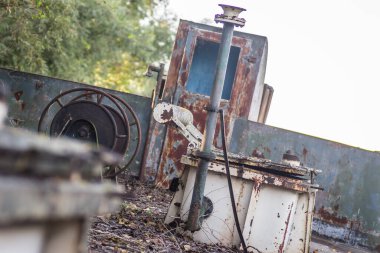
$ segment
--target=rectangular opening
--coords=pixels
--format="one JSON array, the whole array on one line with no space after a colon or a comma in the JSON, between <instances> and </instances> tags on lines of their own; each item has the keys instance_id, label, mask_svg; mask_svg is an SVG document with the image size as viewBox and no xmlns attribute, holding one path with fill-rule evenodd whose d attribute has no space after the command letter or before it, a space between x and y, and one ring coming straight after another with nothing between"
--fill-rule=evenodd
<instances>
[{"instance_id":1,"label":"rectangular opening","mask_svg":"<svg viewBox=\"0 0 380 253\"><path fill-rule=\"evenodd\" d=\"M186 89L191 92L205 95L209 96L211 95L215 72L217 56L219 47L219 43L213 42L198 38L197 41L193 57L189 75L186 86ZM240 48L232 46L230 52L222 95L222 99L229 100L231 96L231 92L234 80L237 67L237 63L239 58Z\"/></svg>"}]
</instances>

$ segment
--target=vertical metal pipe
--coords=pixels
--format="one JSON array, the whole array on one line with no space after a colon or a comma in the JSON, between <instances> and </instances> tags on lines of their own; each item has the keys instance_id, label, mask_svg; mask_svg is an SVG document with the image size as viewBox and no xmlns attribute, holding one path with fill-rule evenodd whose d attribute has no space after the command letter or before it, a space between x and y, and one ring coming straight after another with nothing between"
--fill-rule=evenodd
<instances>
[{"instance_id":1,"label":"vertical metal pipe","mask_svg":"<svg viewBox=\"0 0 380 253\"><path fill-rule=\"evenodd\" d=\"M217 111L219 108L221 97L224 85L225 78L230 51L232 39L233 35L234 25L229 23L225 23L223 29L222 36L217 58L215 75L214 79L213 88L210 99L210 104L206 122L204 139L202 143L202 151L211 151L212 146L214 137L218 112Z\"/></svg>"},{"instance_id":2,"label":"vertical metal pipe","mask_svg":"<svg viewBox=\"0 0 380 253\"><path fill-rule=\"evenodd\" d=\"M208 154L212 155L212 146L215 133L217 116L217 112L219 108L222 93L224 85L225 78L230 51L234 28L236 23L232 21L238 16L234 14L233 16L227 15L217 15L216 16L215 20L224 23L221 41L218 52L215 75L214 79L212 92L210 98L210 103L208 107L208 112L206 121L205 132L201 148L201 152L206 156ZM191 231L199 230L202 222L202 205L207 173L209 164L209 160L205 159L201 159L196 175L187 224L187 229ZM243 9L229 6L221 5L226 14L225 6L229 10L238 11L238 15ZM220 20L220 16L222 16L223 20Z\"/></svg>"}]
</instances>

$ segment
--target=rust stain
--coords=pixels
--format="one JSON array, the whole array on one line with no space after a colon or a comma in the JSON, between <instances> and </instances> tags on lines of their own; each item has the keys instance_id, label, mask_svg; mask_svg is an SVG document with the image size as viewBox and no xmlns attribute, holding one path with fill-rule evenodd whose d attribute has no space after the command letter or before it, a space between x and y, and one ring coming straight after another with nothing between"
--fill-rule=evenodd
<instances>
[{"instance_id":1,"label":"rust stain","mask_svg":"<svg viewBox=\"0 0 380 253\"><path fill-rule=\"evenodd\" d=\"M185 21L181 22L177 32L168 73L165 91L163 99L190 110L192 112L194 120L193 124L197 127L199 131L204 132L207 113L204 109L209 103L211 97L197 94L192 94L186 90L186 85L197 40L200 39L219 43L221 39L221 33L217 32L194 28L191 23ZM254 56L255 52L252 51L252 41L247 38L233 36L232 46L239 47L240 51L233 87L230 100L222 100L220 105L225 111L226 135L228 144L233 124L233 119L239 117L248 118L251 106L253 93L257 80L253 74L257 64L257 60ZM157 181L167 181L168 176L163 175L165 168L168 168L169 164L173 165L173 174L179 174L183 171L183 166L180 161L181 156L186 153L188 141L175 130L168 128L165 143L162 151L161 160L155 163L159 163L158 170ZM215 131L214 145L219 148L221 144L219 140L221 129L220 122L218 121ZM174 144L179 141L182 142L174 148ZM171 114L169 114L163 117L167 117Z\"/></svg>"},{"instance_id":2,"label":"rust stain","mask_svg":"<svg viewBox=\"0 0 380 253\"><path fill-rule=\"evenodd\" d=\"M178 176L182 174L184 165L180 161L181 156L186 153L188 142L180 133L178 133L176 129L168 128L165 142L158 170L156 182L160 184L164 188L168 188L170 184L171 175L172 175L174 174ZM170 175L166 175L167 171L165 170L169 165L169 161L174 161L170 165L171 167ZM176 146L176 148L172 147Z\"/></svg>"},{"instance_id":3,"label":"rust stain","mask_svg":"<svg viewBox=\"0 0 380 253\"><path fill-rule=\"evenodd\" d=\"M164 110L161 115L161 119L165 121L167 121L171 119L172 119L173 115L173 110L172 108L168 111L169 110Z\"/></svg>"},{"instance_id":4,"label":"rust stain","mask_svg":"<svg viewBox=\"0 0 380 253\"><path fill-rule=\"evenodd\" d=\"M243 181L240 188L237 202L237 204L238 206L241 201L241 197L242 198L244 194L242 193L244 193L245 185L246 185L245 181Z\"/></svg>"},{"instance_id":5,"label":"rust stain","mask_svg":"<svg viewBox=\"0 0 380 253\"><path fill-rule=\"evenodd\" d=\"M178 77L180 71L182 59L184 53L185 43L189 30L189 24L186 22L180 22L173 49L168 73L167 77L165 93L164 94L164 98L168 99L173 96L176 89Z\"/></svg>"},{"instance_id":6,"label":"rust stain","mask_svg":"<svg viewBox=\"0 0 380 253\"><path fill-rule=\"evenodd\" d=\"M236 73L234 83L234 87L231 96L230 104L232 108L235 108L234 112L237 116L244 117L248 117L251 106L252 101L252 97L255 86L256 81L250 73L252 73L254 65L252 64L247 64L245 57L249 57L251 53L250 43L246 40L240 43L241 50L240 59L239 57Z\"/></svg>"},{"instance_id":7,"label":"rust stain","mask_svg":"<svg viewBox=\"0 0 380 253\"><path fill-rule=\"evenodd\" d=\"M262 153L264 152L262 152L256 148L256 149L253 150L252 155L254 157L261 158L265 158L264 154Z\"/></svg>"},{"instance_id":8,"label":"rust stain","mask_svg":"<svg viewBox=\"0 0 380 253\"><path fill-rule=\"evenodd\" d=\"M341 225L345 225L348 223L348 219L346 217L338 216L336 211L332 213L325 209L323 205L318 211L318 215L324 220L332 223L333 224Z\"/></svg>"},{"instance_id":9,"label":"rust stain","mask_svg":"<svg viewBox=\"0 0 380 253\"><path fill-rule=\"evenodd\" d=\"M187 67L188 63L187 59L183 59L185 52L186 39L190 29L189 23L185 22L180 22L179 28L178 28L169 68L163 99L171 102L176 99L176 94L181 91L180 86L184 85L188 75L185 73L179 78L181 68L184 63ZM172 174L180 175L183 170L183 166L180 162L181 156L186 153L188 141L184 137L177 133L175 129L168 128L160 159L157 163L158 163L156 182L164 188L169 188L169 177L165 175L164 171L170 159L174 163L171 168ZM179 145L174 149L173 147L177 140L184 140L177 143Z\"/></svg>"},{"instance_id":10,"label":"rust stain","mask_svg":"<svg viewBox=\"0 0 380 253\"><path fill-rule=\"evenodd\" d=\"M258 193L260 190L261 183L257 181L253 181L253 187L254 191Z\"/></svg>"},{"instance_id":11,"label":"rust stain","mask_svg":"<svg viewBox=\"0 0 380 253\"><path fill-rule=\"evenodd\" d=\"M17 102L18 101L20 100L22 95L23 95L23 91L21 90L19 91L18 91L14 93L14 96Z\"/></svg>"},{"instance_id":12,"label":"rust stain","mask_svg":"<svg viewBox=\"0 0 380 253\"><path fill-rule=\"evenodd\" d=\"M180 22L177 32L175 41L171 57L167 79L162 99L164 101L171 102L173 101L173 97L176 91L179 72L181 66L182 58L184 51L186 39L189 31L190 26L188 22ZM162 127L158 125L153 124L153 133L150 139L146 141L148 146L146 151L155 153L155 157L150 157L148 154L144 159L144 168L149 174L153 178L155 178L156 183L162 182L162 188L167 188L170 186L166 182L168 181L166 176L163 175L162 158L165 154L167 157L167 153L165 153L165 140L161 147L159 151L155 151L157 150L155 137L160 136L165 139L166 130L161 131ZM174 171L177 168L173 167Z\"/></svg>"},{"instance_id":13,"label":"rust stain","mask_svg":"<svg viewBox=\"0 0 380 253\"><path fill-rule=\"evenodd\" d=\"M274 176L265 172L261 171L260 173L264 177L260 180L254 177L250 179L260 184L271 184L276 186L294 190L296 191L303 192L307 191L307 187L306 186L302 184L302 180L296 179L287 178L280 176Z\"/></svg>"},{"instance_id":14,"label":"rust stain","mask_svg":"<svg viewBox=\"0 0 380 253\"><path fill-rule=\"evenodd\" d=\"M192 112L194 120L193 124L202 132L204 132L205 124L206 123L207 111L203 109L209 104L210 98L206 96L198 94L192 94L185 90L181 95L179 101L180 106L188 109ZM231 110L229 110L228 101L222 101L220 107L221 108L228 108L227 113L225 117L226 121L226 137L230 133L231 125L230 127L231 121ZM220 122L218 121L216 126L214 144L217 148L218 146L217 140L221 130L220 126Z\"/></svg>"},{"instance_id":15,"label":"rust stain","mask_svg":"<svg viewBox=\"0 0 380 253\"><path fill-rule=\"evenodd\" d=\"M308 150L305 148L304 147L302 152L303 158L303 160L306 161L307 160Z\"/></svg>"},{"instance_id":16,"label":"rust stain","mask_svg":"<svg viewBox=\"0 0 380 253\"><path fill-rule=\"evenodd\" d=\"M251 57L251 42L249 39L238 37L233 37L232 46L240 47L241 51L239 59L237 64L237 68L232 92L230 101L226 101L228 105L228 112L225 114L231 118L233 115L239 117L248 117L251 105L253 92L255 87L256 81L253 77L253 75L249 75L253 70L254 64L247 64L245 57ZM216 42L218 43L221 38L221 34L209 31L199 30L198 29L196 38L200 37L205 40ZM186 83L186 80L181 80L182 85ZM219 132L218 126L216 136ZM227 129L229 128L229 124L227 124ZM226 117L227 123L228 121Z\"/></svg>"},{"instance_id":17,"label":"rust stain","mask_svg":"<svg viewBox=\"0 0 380 253\"><path fill-rule=\"evenodd\" d=\"M221 39L221 33L209 31L203 30L199 30L197 35L210 41L211 41L219 43ZM234 36L232 40L232 44L233 46L242 47L246 45L246 39L241 37L238 37Z\"/></svg>"},{"instance_id":18,"label":"rust stain","mask_svg":"<svg viewBox=\"0 0 380 253\"><path fill-rule=\"evenodd\" d=\"M42 81L38 80L35 82L35 87L37 90L43 87L44 83Z\"/></svg>"},{"instance_id":19,"label":"rust stain","mask_svg":"<svg viewBox=\"0 0 380 253\"><path fill-rule=\"evenodd\" d=\"M188 67L188 59L186 55L187 54L184 54L182 62L182 69L184 70L180 75L180 84L185 85L186 81L187 81L189 72Z\"/></svg>"},{"instance_id":20,"label":"rust stain","mask_svg":"<svg viewBox=\"0 0 380 253\"><path fill-rule=\"evenodd\" d=\"M285 243L285 240L287 232L289 226L290 218L292 212L293 204L295 203L292 203L289 209L290 209L287 219L285 223L286 225L285 230L283 234L283 239L281 245L279 247L279 251L277 252L281 253L283 252Z\"/></svg>"}]
</instances>

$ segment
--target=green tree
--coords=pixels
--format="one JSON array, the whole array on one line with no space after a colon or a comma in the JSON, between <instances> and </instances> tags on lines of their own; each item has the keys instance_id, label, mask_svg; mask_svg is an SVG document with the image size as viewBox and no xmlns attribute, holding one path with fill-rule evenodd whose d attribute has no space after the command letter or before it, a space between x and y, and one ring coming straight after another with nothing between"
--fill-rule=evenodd
<instances>
[{"instance_id":1,"label":"green tree","mask_svg":"<svg viewBox=\"0 0 380 253\"><path fill-rule=\"evenodd\" d=\"M149 63L167 60L172 46L173 32L172 26L174 19L167 15L166 6L167 2L158 0L0 0L0 66L30 72L83 82L91 83L125 91L149 95L151 87L146 87L146 82L141 79L141 75Z\"/></svg>"}]
</instances>

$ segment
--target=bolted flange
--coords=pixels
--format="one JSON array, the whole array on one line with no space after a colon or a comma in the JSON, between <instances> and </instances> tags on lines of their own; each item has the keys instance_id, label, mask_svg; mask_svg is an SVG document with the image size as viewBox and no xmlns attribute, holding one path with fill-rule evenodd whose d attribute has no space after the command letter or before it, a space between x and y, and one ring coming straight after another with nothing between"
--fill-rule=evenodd
<instances>
[{"instance_id":1,"label":"bolted flange","mask_svg":"<svg viewBox=\"0 0 380 253\"><path fill-rule=\"evenodd\" d=\"M224 12L223 14L216 14L214 19L216 23L220 23L218 22L225 23L229 23L233 24L238 27L243 27L245 24L245 19L243 18L239 18L238 16L241 12L246 11L246 9L238 7L223 4L219 4L219 6L221 6Z\"/></svg>"}]
</instances>

